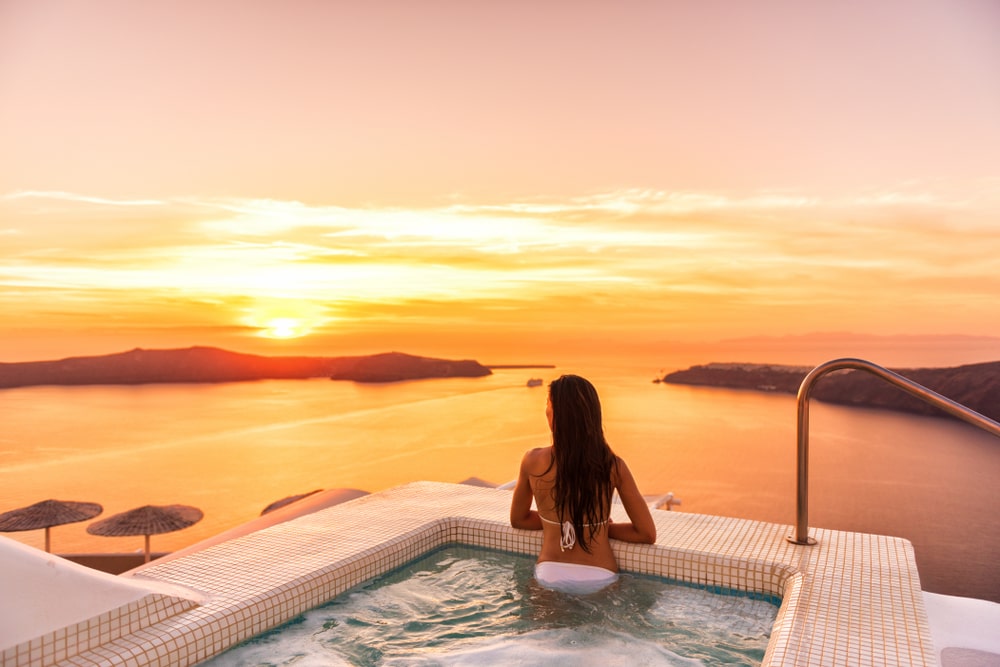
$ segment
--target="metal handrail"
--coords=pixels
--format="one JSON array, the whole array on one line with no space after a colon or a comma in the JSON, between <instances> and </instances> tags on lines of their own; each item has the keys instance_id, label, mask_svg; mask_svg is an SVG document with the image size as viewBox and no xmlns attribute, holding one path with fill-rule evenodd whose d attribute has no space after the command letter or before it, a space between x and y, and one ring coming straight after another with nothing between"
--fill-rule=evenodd
<instances>
[{"instance_id":1,"label":"metal handrail","mask_svg":"<svg viewBox=\"0 0 1000 667\"><path fill-rule=\"evenodd\" d=\"M805 377L800 386L797 397L798 422L797 427L797 493L795 534L787 537L788 541L802 545L816 544L816 540L808 536L808 421L810 392L818 379L830 372L844 369L863 370L871 373L953 416L1000 437L1000 423L879 365L860 359L844 358L830 361L816 367Z\"/></svg>"}]
</instances>

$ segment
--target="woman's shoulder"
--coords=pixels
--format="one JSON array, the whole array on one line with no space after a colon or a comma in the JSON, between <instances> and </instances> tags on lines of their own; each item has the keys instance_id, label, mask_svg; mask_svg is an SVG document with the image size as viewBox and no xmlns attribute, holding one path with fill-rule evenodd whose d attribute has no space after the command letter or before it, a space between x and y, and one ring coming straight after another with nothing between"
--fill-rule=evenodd
<instances>
[{"instance_id":1,"label":"woman's shoulder","mask_svg":"<svg viewBox=\"0 0 1000 667\"><path fill-rule=\"evenodd\" d=\"M613 480L616 485L620 483L623 471L629 471L628 466L622 456L614 455L613 461L612 472Z\"/></svg>"},{"instance_id":2,"label":"woman's shoulder","mask_svg":"<svg viewBox=\"0 0 1000 667\"><path fill-rule=\"evenodd\" d=\"M522 464L528 472L536 475L541 474L552 465L552 446L545 447L540 447L529 450L525 453Z\"/></svg>"}]
</instances>

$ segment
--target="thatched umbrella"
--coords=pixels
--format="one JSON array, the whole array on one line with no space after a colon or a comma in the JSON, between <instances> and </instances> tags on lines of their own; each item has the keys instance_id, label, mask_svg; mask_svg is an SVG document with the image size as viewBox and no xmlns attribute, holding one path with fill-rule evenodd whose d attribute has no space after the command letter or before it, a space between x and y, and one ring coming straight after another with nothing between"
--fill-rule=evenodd
<instances>
[{"instance_id":1,"label":"thatched umbrella","mask_svg":"<svg viewBox=\"0 0 1000 667\"><path fill-rule=\"evenodd\" d=\"M12 532L32 530L45 528L45 551L50 552L50 527L60 525L88 520L100 514L104 510L100 504L87 502L65 501L49 499L34 504L30 506L9 511L0 515L0 532Z\"/></svg>"},{"instance_id":2,"label":"thatched umbrella","mask_svg":"<svg viewBox=\"0 0 1000 667\"><path fill-rule=\"evenodd\" d=\"M117 514L89 525L86 531L91 534L111 537L141 535L145 535L145 563L150 561L150 535L177 531L200 521L203 517L203 512L197 507L176 504L164 506L156 506L148 505Z\"/></svg>"}]
</instances>

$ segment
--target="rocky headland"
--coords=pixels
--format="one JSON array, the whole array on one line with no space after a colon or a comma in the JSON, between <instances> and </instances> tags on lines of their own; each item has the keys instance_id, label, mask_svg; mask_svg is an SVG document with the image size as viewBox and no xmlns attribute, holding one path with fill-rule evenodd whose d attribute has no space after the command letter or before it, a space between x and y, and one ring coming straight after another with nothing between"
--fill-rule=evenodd
<instances>
[{"instance_id":1,"label":"rocky headland","mask_svg":"<svg viewBox=\"0 0 1000 667\"><path fill-rule=\"evenodd\" d=\"M362 382L382 382L451 377L478 377L491 375L490 369L473 360L452 360L423 357L394 352L365 356L325 357L307 357L263 356L238 353L211 347L192 347L166 350L137 349L117 354L77 357L48 361L0 363L0 389L40 385L84 385L229 382L269 379L301 379L321 377Z\"/></svg>"},{"instance_id":2,"label":"rocky headland","mask_svg":"<svg viewBox=\"0 0 1000 667\"><path fill-rule=\"evenodd\" d=\"M944 368L892 369L897 373L994 420L1000 421L1000 361ZM670 373L662 378L661 382L797 394L802 381L812 368L805 367L758 364L712 363ZM811 394L813 398L835 404L888 409L926 415L943 415L940 410L867 372L850 370L833 372L819 379L814 386Z\"/></svg>"}]
</instances>

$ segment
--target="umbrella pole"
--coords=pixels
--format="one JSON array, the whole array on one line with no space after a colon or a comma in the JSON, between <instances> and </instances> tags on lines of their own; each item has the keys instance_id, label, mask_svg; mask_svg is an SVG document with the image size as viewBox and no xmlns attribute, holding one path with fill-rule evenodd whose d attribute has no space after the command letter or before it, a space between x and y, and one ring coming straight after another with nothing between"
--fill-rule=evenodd
<instances>
[{"instance_id":1,"label":"umbrella pole","mask_svg":"<svg viewBox=\"0 0 1000 667\"><path fill-rule=\"evenodd\" d=\"M50 545L50 527L46 525L45 530L45 552L51 552Z\"/></svg>"},{"instance_id":2,"label":"umbrella pole","mask_svg":"<svg viewBox=\"0 0 1000 667\"><path fill-rule=\"evenodd\" d=\"M146 533L145 538L145 558L144 562L149 564L150 560L150 535Z\"/></svg>"}]
</instances>

